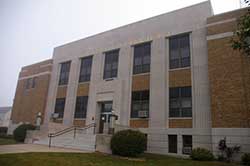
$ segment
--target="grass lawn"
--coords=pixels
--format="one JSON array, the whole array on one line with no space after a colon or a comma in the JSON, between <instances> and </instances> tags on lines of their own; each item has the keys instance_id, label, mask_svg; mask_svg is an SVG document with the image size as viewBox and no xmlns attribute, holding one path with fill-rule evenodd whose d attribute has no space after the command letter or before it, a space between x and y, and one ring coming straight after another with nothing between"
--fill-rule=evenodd
<instances>
[{"instance_id":1,"label":"grass lawn","mask_svg":"<svg viewBox=\"0 0 250 166\"><path fill-rule=\"evenodd\" d=\"M0 145L7 145L12 144L16 144L16 141L12 138L1 138L0 136Z\"/></svg>"},{"instance_id":2,"label":"grass lawn","mask_svg":"<svg viewBox=\"0 0 250 166\"><path fill-rule=\"evenodd\" d=\"M194 161L186 159L180 159L172 157L160 155L156 155L146 154L142 156L144 160L138 161L133 161L115 156L100 154L102 153L91 153L87 154L73 153L23 153L19 154L0 154L0 166L227 166L225 165L232 166L236 166L236 164L231 164L216 162L204 162Z\"/></svg>"}]
</instances>

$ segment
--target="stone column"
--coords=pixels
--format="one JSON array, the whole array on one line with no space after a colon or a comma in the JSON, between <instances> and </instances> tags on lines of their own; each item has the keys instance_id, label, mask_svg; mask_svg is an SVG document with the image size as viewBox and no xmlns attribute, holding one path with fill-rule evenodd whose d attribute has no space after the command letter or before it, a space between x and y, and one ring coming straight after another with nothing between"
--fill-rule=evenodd
<instances>
[{"instance_id":1,"label":"stone column","mask_svg":"<svg viewBox=\"0 0 250 166\"><path fill-rule=\"evenodd\" d=\"M63 124L66 125L70 126L73 125L74 115L76 98L78 85L79 76L80 64L80 59L76 58L71 61L71 62L69 78L67 89L66 101L65 105L63 121Z\"/></svg>"},{"instance_id":2,"label":"stone column","mask_svg":"<svg viewBox=\"0 0 250 166\"><path fill-rule=\"evenodd\" d=\"M166 65L165 44L165 38L158 38L153 41L151 45L151 59L150 80L150 116L149 127L152 128L166 128L166 72L167 74Z\"/></svg>"}]
</instances>

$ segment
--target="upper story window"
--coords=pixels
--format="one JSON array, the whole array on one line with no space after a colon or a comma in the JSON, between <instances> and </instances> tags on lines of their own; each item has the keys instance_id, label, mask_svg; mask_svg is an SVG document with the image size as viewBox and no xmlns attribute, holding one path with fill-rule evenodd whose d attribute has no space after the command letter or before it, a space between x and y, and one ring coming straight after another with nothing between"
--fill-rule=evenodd
<instances>
[{"instance_id":1,"label":"upper story window","mask_svg":"<svg viewBox=\"0 0 250 166\"><path fill-rule=\"evenodd\" d=\"M180 35L172 37L169 40L169 59L170 69L180 68L189 67L190 65L190 43L189 34L183 34L185 35Z\"/></svg>"},{"instance_id":2,"label":"upper story window","mask_svg":"<svg viewBox=\"0 0 250 166\"><path fill-rule=\"evenodd\" d=\"M35 88L36 84L36 77L32 77L34 78L29 78L26 80L25 89L28 89Z\"/></svg>"},{"instance_id":3,"label":"upper story window","mask_svg":"<svg viewBox=\"0 0 250 166\"><path fill-rule=\"evenodd\" d=\"M134 55L133 70L133 74L146 73L150 72L150 64L151 58L150 60L151 54L151 43L149 42L147 43L145 43L137 45L134 46Z\"/></svg>"},{"instance_id":4,"label":"upper story window","mask_svg":"<svg viewBox=\"0 0 250 166\"><path fill-rule=\"evenodd\" d=\"M147 90L145 91L136 91L132 92L132 96L131 113L131 118L148 118L149 116L149 91Z\"/></svg>"},{"instance_id":5,"label":"upper story window","mask_svg":"<svg viewBox=\"0 0 250 166\"><path fill-rule=\"evenodd\" d=\"M174 88L170 88L169 93L169 102L170 100L169 107L169 116L172 117L192 117L192 98L191 87L176 87Z\"/></svg>"},{"instance_id":6,"label":"upper story window","mask_svg":"<svg viewBox=\"0 0 250 166\"><path fill-rule=\"evenodd\" d=\"M90 56L88 57L82 58L81 61L81 66L80 71L79 82L86 82L90 81L91 76L92 60L92 56Z\"/></svg>"},{"instance_id":7,"label":"upper story window","mask_svg":"<svg viewBox=\"0 0 250 166\"><path fill-rule=\"evenodd\" d=\"M61 64L61 67L59 81L59 85L67 85L68 83L70 68L70 66L71 62L69 61L70 62L65 62Z\"/></svg>"},{"instance_id":8,"label":"upper story window","mask_svg":"<svg viewBox=\"0 0 250 166\"><path fill-rule=\"evenodd\" d=\"M76 103L75 112L74 116L75 118L79 118L83 119L86 118L87 109L88 101L88 96L77 96Z\"/></svg>"},{"instance_id":9,"label":"upper story window","mask_svg":"<svg viewBox=\"0 0 250 166\"><path fill-rule=\"evenodd\" d=\"M65 98L57 98L56 100L55 109L54 113L58 113L59 117L58 115L58 118L63 118L64 112L65 102Z\"/></svg>"},{"instance_id":10,"label":"upper story window","mask_svg":"<svg viewBox=\"0 0 250 166\"><path fill-rule=\"evenodd\" d=\"M119 54L119 50L115 50L111 51L105 53L105 58L104 73L103 78L106 79L113 78L117 77L118 69Z\"/></svg>"}]
</instances>

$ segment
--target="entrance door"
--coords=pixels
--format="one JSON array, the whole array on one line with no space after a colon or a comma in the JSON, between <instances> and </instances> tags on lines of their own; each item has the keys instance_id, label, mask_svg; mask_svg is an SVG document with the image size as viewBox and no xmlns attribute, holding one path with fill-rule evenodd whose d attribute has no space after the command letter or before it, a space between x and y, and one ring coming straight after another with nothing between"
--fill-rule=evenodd
<instances>
[{"instance_id":1,"label":"entrance door","mask_svg":"<svg viewBox=\"0 0 250 166\"><path fill-rule=\"evenodd\" d=\"M110 117L112 109L112 101L107 101L109 102L105 102L101 103L101 113L100 118L99 133L103 133L105 131L103 130L108 130L110 119Z\"/></svg>"}]
</instances>

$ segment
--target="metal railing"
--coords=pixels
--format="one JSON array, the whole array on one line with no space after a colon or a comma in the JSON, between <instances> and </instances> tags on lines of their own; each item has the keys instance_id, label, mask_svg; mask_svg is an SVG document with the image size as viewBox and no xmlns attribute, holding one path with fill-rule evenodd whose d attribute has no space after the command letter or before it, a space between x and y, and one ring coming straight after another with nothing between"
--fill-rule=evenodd
<instances>
[{"instance_id":1,"label":"metal railing","mask_svg":"<svg viewBox=\"0 0 250 166\"><path fill-rule=\"evenodd\" d=\"M74 131L73 136L74 139L76 136L76 131L79 130L81 131L86 130L90 128L93 128L93 135L95 132L96 124L94 123L92 123L82 128L74 126L70 127L60 131L54 133L50 133L48 134L49 140L49 147L51 147L52 138L55 137L68 133L72 131Z\"/></svg>"}]
</instances>

